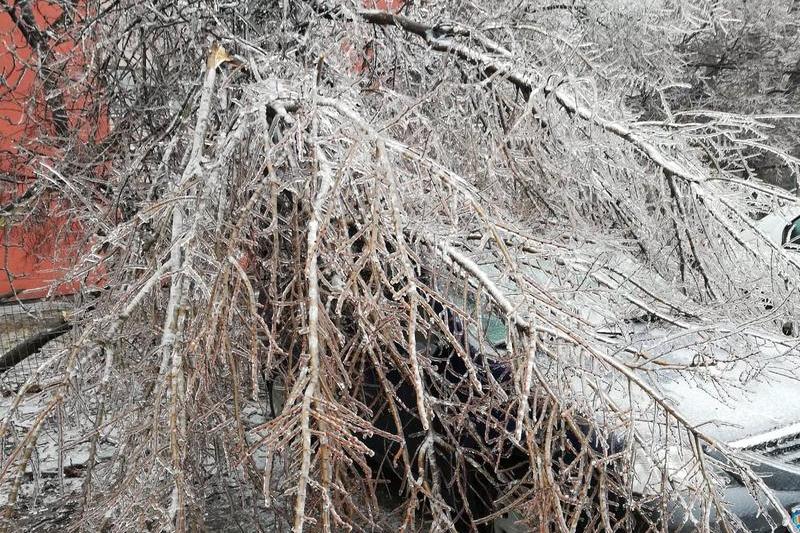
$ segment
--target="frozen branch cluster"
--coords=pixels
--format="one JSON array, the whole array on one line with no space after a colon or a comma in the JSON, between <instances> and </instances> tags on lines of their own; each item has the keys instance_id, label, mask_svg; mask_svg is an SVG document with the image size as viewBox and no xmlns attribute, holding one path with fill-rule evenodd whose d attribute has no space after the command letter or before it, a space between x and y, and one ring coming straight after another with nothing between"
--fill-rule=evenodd
<instances>
[{"instance_id":1,"label":"frozen branch cluster","mask_svg":"<svg viewBox=\"0 0 800 533\"><path fill-rule=\"evenodd\" d=\"M74 201L74 215L87 229L89 246L78 275L102 266L106 284L76 315L76 337L38 369L0 420L0 482L20 485L38 442L58 421L81 429L90 449L76 523L87 529L194 530L203 527L208 495L221 487L251 513L262 512L295 531L370 530L376 526L447 531L463 512L447 494L468 493L466 471L491 470L513 449L529 461L523 475L495 471L498 515L510 510L539 530L625 529L639 510L680 494L680 505L700 508L699 530L720 517L731 531L744 528L720 500L720 485L707 462L726 456L761 505L779 507L765 485L733 451L697 426L664 397L656 377L666 374L720 391L761 375L770 357L793 361L797 340L781 333L782 320L797 310L800 260L758 231L754 216L797 203L793 196L745 174L739 156L761 149L779 157L795 173L798 161L767 142L769 118L707 112L643 121L629 112L625 102L634 89L679 83L681 59L678 42L726 23L712 2L657 2L658 10L613 0L556 6L530 1L525 9L502 2L419 2L397 14L352 3L285 1L281 3L119 2L97 14L92 25L97 76L106 86L115 128L91 159L69 161L70 174L50 160L41 174L73 200L89 191L97 203ZM389 442L420 441L387 457L404 480L401 509L388 518L367 441L376 436ZM455 382L437 369L436 350L461 353L467 367ZM47 378L42 408L29 420L18 410L31 386ZM375 426L380 414L397 422L410 411L421 421L418 436ZM265 384L279 382L286 391L282 409L274 418L264 416ZM454 316L485 356L477 361L449 322ZM486 377L490 364L510 369L509 383ZM502 323L502 344L486 331L487 316ZM398 379L410 385L410 397L398 396ZM655 490L634 494L644 476ZM599 445L623 435L622 448ZM114 450L101 457L98 450L109 442ZM441 456L455 458L444 471ZM108 166L98 180L98 160Z\"/></svg>"}]
</instances>

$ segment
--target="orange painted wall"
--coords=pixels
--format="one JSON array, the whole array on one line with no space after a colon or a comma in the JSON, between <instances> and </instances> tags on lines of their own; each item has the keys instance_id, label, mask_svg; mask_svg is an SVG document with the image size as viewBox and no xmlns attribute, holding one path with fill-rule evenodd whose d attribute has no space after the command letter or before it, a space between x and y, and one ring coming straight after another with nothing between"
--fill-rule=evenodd
<instances>
[{"instance_id":1,"label":"orange painted wall","mask_svg":"<svg viewBox=\"0 0 800 533\"><path fill-rule=\"evenodd\" d=\"M97 89L92 87L85 67L92 44L81 30L83 16L80 1L69 25L59 20L63 13L61 6L44 1L33 1L30 8L36 28L45 36L44 45L49 51L40 57L27 40L22 30L26 14L17 3L11 13L0 7L0 181L0 205L6 206L23 194L50 162L54 163L60 155L57 122L53 109L62 109L60 116L66 118L66 137L85 142L101 140L108 134L108 119L105 112L98 113ZM68 216L70 204L66 198L52 195L39 195L26 211L17 210L11 220L0 219L0 299L15 294L22 299L43 297L52 283L62 279L74 265L82 234L80 225ZM57 295L77 291L78 282L55 284L54 291ZM50 75L36 68L40 61L51 70ZM52 100L46 99L58 89L57 108ZM49 75L51 80L49 88L44 77Z\"/></svg>"},{"instance_id":2,"label":"orange painted wall","mask_svg":"<svg viewBox=\"0 0 800 533\"><path fill-rule=\"evenodd\" d=\"M60 74L57 88L61 94L68 125L68 136L85 141L100 141L109 133L109 121L106 112L97 112L97 97L103 93L87 77L85 66L91 49L91 39L82 29L82 19L88 18L81 0L68 28L59 20L63 13L61 6L42 0L34 0L29 4L38 30L48 30L47 45L51 52L46 58L39 58L17 23L23 14L16 0L4 0L13 6L13 16L0 6L0 206L5 206L24 193L35 179L42 165L59 157L58 142L42 142L58 136L52 102L47 100L48 89L43 75L36 67L40 59ZM69 217L70 202L64 197L39 195L35 206L20 219L16 212L12 223L0 217L0 302L12 295L22 299L38 298L48 294L71 294L78 290L81 281L63 281L75 263L81 245L82 231L80 224ZM363 0L363 5L368 8L399 12L406 0ZM355 71L363 71L373 58L371 49L352 56ZM103 273L94 272L84 280L90 284L100 284Z\"/></svg>"},{"instance_id":3,"label":"orange painted wall","mask_svg":"<svg viewBox=\"0 0 800 533\"><path fill-rule=\"evenodd\" d=\"M345 38L341 44L341 50L348 56L348 60L352 62L354 72L361 74L368 72L375 59L375 51L370 42L362 46L355 46L349 39ZM365 8L389 12L395 14L399 13L405 4L407 0L363 0L362 3Z\"/></svg>"},{"instance_id":4,"label":"orange painted wall","mask_svg":"<svg viewBox=\"0 0 800 533\"><path fill-rule=\"evenodd\" d=\"M392 13L397 13L402 8L405 3L405 0L364 0L363 3L364 7L368 9L375 9L384 11L388 11Z\"/></svg>"}]
</instances>

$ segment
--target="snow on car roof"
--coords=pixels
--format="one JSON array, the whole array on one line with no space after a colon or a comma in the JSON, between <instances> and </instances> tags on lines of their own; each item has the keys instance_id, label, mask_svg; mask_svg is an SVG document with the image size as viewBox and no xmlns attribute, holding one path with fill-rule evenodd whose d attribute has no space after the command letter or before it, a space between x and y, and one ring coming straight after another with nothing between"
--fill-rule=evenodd
<instances>
[{"instance_id":1,"label":"snow on car roof","mask_svg":"<svg viewBox=\"0 0 800 533\"><path fill-rule=\"evenodd\" d=\"M800 422L800 359L792 338L778 336L754 327L744 327L727 317L724 308L712 317L713 309L701 309L666 280L624 250L598 245L584 246L555 255L522 257L521 278L556 296L597 332L596 339L607 343L607 352L632 367L641 379L656 389L689 420L710 435L728 442ZM509 272L500 270L493 261L483 260L481 266L497 284L508 292L511 300L520 302L520 311L525 313L523 292L513 281ZM633 402L623 376L619 376L619 387L611 385L623 405ZM784 212L760 223L783 227L794 213ZM648 292L659 295L659 301L648 297ZM653 309L651 314L644 313L643 308Z\"/></svg>"}]
</instances>

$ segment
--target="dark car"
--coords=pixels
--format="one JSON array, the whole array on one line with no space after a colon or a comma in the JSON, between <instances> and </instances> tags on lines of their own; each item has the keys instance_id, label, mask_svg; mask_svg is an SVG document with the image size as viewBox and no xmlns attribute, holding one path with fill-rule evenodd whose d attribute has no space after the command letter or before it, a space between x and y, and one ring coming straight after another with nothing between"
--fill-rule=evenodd
<instances>
[{"instance_id":1,"label":"dark car","mask_svg":"<svg viewBox=\"0 0 800 533\"><path fill-rule=\"evenodd\" d=\"M754 472L761 477L783 506L789 511L796 530L800 531L800 424L730 443L731 447L738 448ZM707 452L721 463L720 474L725 483L723 495L729 509L750 531L759 532L773 531L769 521L756 503L740 477L736 474L735 469L726 469L724 459L711 452ZM695 531L691 513L682 510L674 512L670 520L670 529L674 531ZM775 508L766 508L772 521L780 525L781 519ZM787 532L784 526L777 530Z\"/></svg>"},{"instance_id":2,"label":"dark car","mask_svg":"<svg viewBox=\"0 0 800 533\"><path fill-rule=\"evenodd\" d=\"M476 337L455 313L432 300L431 306L447 326L453 337L463 344L463 350L456 350L452 344L434 335L418 338L416 350L432 363L432 372L427 373L424 382L426 392L444 405L432 422L434 433L448 437L447 444L434 443L434 456L442 476L441 485L445 502L453 511L453 522L457 531L481 533L527 531L510 517L484 522L483 518L499 511L496 500L513 486L524 482L531 469L528 451L508 437L515 432L515 410L509 409L510 401L494 403L487 416L463 415L464 406L475 399L468 372L467 356L483 388L493 384L500 387L510 396L514 391L512 370L501 354L506 350L502 319L484 315L483 352L479 350ZM404 466L398 459L405 450L410 458L416 458L424 444L426 436L417 407L415 390L410 380L398 369L390 369L382 374L368 365L365 369L361 400L375 415L372 422L377 429L393 435L403 434L403 443L374 434L364 441L373 453L369 461L372 472L392 492L400 492L407 488ZM551 467L555 472L568 468L585 442L589 442L597 454L607 456L616 452L620 444L596 435L588 424L579 424L577 430L565 424L559 426L564 438L553 453ZM624 519L623 502L612 494L605 494L592 480L587 496L596 500L605 499L616 523ZM578 522L577 531L597 528L596 517L586 510ZM383 379L392 385L393 398L402 428L398 428L395 416L389 407ZM441 417L461 420L457 427L441 423ZM407 357L403 346L396 346L398 356ZM449 448L453 443L458 443L459 451ZM469 456L459 462L458 454Z\"/></svg>"},{"instance_id":3,"label":"dark car","mask_svg":"<svg viewBox=\"0 0 800 533\"><path fill-rule=\"evenodd\" d=\"M486 523L480 519L497 511L495 502L507 488L524 480L530 469L529 454L511 439L517 421L502 404L495 404L488 417L466 416L456 432L433 419L434 430L460 446L459 453L469 455L467 464L445 445L435 443L435 459L444 479L442 494L452 512L457 531L498 532L524 532L525 528L516 524L513 516ZM723 414L714 402L703 406L704 412L696 417L698 424L704 423L705 416L712 416L725 431L716 436L743 455L796 522L800 524L800 424L767 429L770 424L795 417L800 410L787 405L771 407L785 412L781 417L748 418L748 408L764 409L775 397L776 389L789 393L797 382L776 380L760 388L742 389L742 405L735 405ZM505 352L506 320L491 312L480 315L480 326L473 320L468 327L460 317L436 301L430 301L431 307L463 349L457 350L440 334L420 335L415 349L433 364L425 375L425 391L444 405L442 415L460 417L463 404L472 399L468 375L468 361L476 371L478 382L499 384L509 395L513 395L512 372ZM364 369L360 400L375 415L371 423L384 434L402 435L403 442L377 434L363 438L373 455L368 462L373 475L394 495L408 489L404 465L400 459L403 450L413 459L420 450L426 437L417 408L415 389L405 373L392 368L382 375L367 363ZM687 509L676 501L664 507L636 507L643 510L631 511L630 498L647 500L650 487L644 482L627 495L601 494L592 486L589 493L608 502L608 507L621 526L633 531L645 530L648 524L661 528L665 521L669 531L696 531L701 517L699 508ZM733 468L726 468L724 459L708 452L716 465L716 476L724 481L722 496L727 508L751 531L773 531L769 521ZM575 428L563 428L565 437L550 466L555 470L568 466L585 441L600 455L609 456L624 448L624 439L611 437L601 438L593 434L589 422ZM693 392L683 384L664 389L679 399L682 395L691 402ZM598 526L590 511L582 516L578 528L592 529ZM386 381L391 388L397 409L395 415L388 407ZM396 357L407 357L404 346L392 346ZM497 439L503 439L502 455L493 455L489 448L497 449ZM733 428L731 420L746 421ZM536 407L532 405L530 416L537 417ZM779 523L777 512L771 509L770 514ZM470 303L461 302L459 306L469 309ZM482 332L472 331L475 327L482 327ZM605 474L615 476L613 468Z\"/></svg>"}]
</instances>

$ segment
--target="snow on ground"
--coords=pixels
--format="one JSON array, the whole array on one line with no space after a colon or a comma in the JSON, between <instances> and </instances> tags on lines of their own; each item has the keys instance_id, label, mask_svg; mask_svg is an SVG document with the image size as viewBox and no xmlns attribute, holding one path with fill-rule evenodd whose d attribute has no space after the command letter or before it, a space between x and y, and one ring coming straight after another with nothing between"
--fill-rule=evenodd
<instances>
[{"instance_id":1,"label":"snow on ground","mask_svg":"<svg viewBox=\"0 0 800 533\"><path fill-rule=\"evenodd\" d=\"M65 423L63 431L58 431L54 420L48 419L38 442L35 453L26 467L17 503L18 516L11 525L11 531L44 532L58 531L66 526L80 505L84 479L83 472L89 458L89 442L84 432L76 424ZM276 531L278 518L274 509L267 509L262 495L220 478L207 486L205 526L207 531ZM46 389L25 395L13 423L14 433L3 442L4 459L33 420L36 414L50 399L50 392ZM265 422L262 406L253 403L243 409L249 428ZM112 438L100 439L97 454L97 462L107 461L117 450ZM11 480L0 485L0 510L7 504L12 487ZM16 395L7 392L0 399L0 415L6 414ZM257 468L264 469L264 455L260 449L253 455ZM60 452L59 439L64 441ZM0 517L0 529L4 525Z\"/></svg>"},{"instance_id":2,"label":"snow on ground","mask_svg":"<svg viewBox=\"0 0 800 533\"><path fill-rule=\"evenodd\" d=\"M82 471L89 457L89 444L77 431L58 432L52 422L46 421L34 454L25 471L18 497L18 509L22 519L17 525L27 531L34 531L39 527L47 529L61 522L73 509L81 491ZM11 425L12 434L2 441L4 459L32 422L36 414L47 402L49 395L46 391L26 395ZM12 489L12 477L0 486L0 509L6 505ZM0 414L8 413L15 396L7 392L0 399ZM101 443L98 452L98 457L108 456L111 448ZM63 449L59 454L59 439L63 439Z\"/></svg>"}]
</instances>

